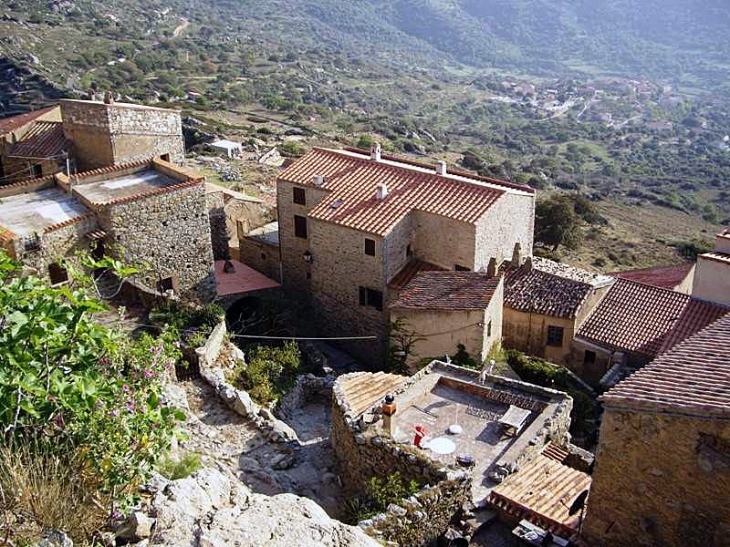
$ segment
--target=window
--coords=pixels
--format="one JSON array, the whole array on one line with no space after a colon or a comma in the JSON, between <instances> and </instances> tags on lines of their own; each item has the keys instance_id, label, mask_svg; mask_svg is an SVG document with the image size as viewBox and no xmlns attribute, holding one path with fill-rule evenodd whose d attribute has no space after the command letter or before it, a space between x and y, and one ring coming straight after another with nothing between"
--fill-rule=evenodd
<instances>
[{"instance_id":1,"label":"window","mask_svg":"<svg viewBox=\"0 0 730 547\"><path fill-rule=\"evenodd\" d=\"M383 307L383 292L363 287L359 287L359 299L360 305L365 306L370 306L375 308L379 311L382 311Z\"/></svg>"},{"instance_id":2,"label":"window","mask_svg":"<svg viewBox=\"0 0 730 547\"><path fill-rule=\"evenodd\" d=\"M96 260L100 260L104 257L105 253L105 246L103 240L99 239L96 242L91 252L91 256Z\"/></svg>"},{"instance_id":3,"label":"window","mask_svg":"<svg viewBox=\"0 0 730 547\"><path fill-rule=\"evenodd\" d=\"M371 256L375 256L376 253L375 248L375 241L371 239L366 238L365 240L365 244L364 251L366 255Z\"/></svg>"},{"instance_id":4,"label":"window","mask_svg":"<svg viewBox=\"0 0 730 547\"><path fill-rule=\"evenodd\" d=\"M307 221L306 217L295 215L294 218L294 232L296 237L302 238L306 239L308 237L307 230Z\"/></svg>"},{"instance_id":5,"label":"window","mask_svg":"<svg viewBox=\"0 0 730 547\"><path fill-rule=\"evenodd\" d=\"M555 347L562 347L563 343L564 331L563 327L552 326L548 326L547 337L547 345Z\"/></svg>"},{"instance_id":6,"label":"window","mask_svg":"<svg viewBox=\"0 0 730 547\"><path fill-rule=\"evenodd\" d=\"M491 320L487 325L487 330L486 328L487 333L487 337L491 337L492 331L492 327Z\"/></svg>"},{"instance_id":7,"label":"window","mask_svg":"<svg viewBox=\"0 0 730 547\"><path fill-rule=\"evenodd\" d=\"M454 267L455 271L471 271L470 268L469 268L456 264Z\"/></svg>"},{"instance_id":8,"label":"window","mask_svg":"<svg viewBox=\"0 0 730 547\"><path fill-rule=\"evenodd\" d=\"M169 278L160 279L157 284L157 288L158 292L163 293L170 290L174 291L174 287L175 283L172 277L167 277Z\"/></svg>"},{"instance_id":9,"label":"window","mask_svg":"<svg viewBox=\"0 0 730 547\"><path fill-rule=\"evenodd\" d=\"M160 156L161 161L170 162L170 154L168 153L169 154L164 154Z\"/></svg>"},{"instance_id":10,"label":"window","mask_svg":"<svg viewBox=\"0 0 730 547\"><path fill-rule=\"evenodd\" d=\"M409 244L406 249L406 257L409 258L413 255L413 253L411 245Z\"/></svg>"},{"instance_id":11,"label":"window","mask_svg":"<svg viewBox=\"0 0 730 547\"><path fill-rule=\"evenodd\" d=\"M588 350L586 350L584 354L584 359L583 361L584 365L590 365L595 364L597 357L597 356L596 352Z\"/></svg>"},{"instance_id":12,"label":"window","mask_svg":"<svg viewBox=\"0 0 730 547\"><path fill-rule=\"evenodd\" d=\"M306 205L306 197L305 190L302 188L293 187L293 204Z\"/></svg>"},{"instance_id":13,"label":"window","mask_svg":"<svg viewBox=\"0 0 730 547\"><path fill-rule=\"evenodd\" d=\"M67 270L57 263L53 263L49 265L49 274L51 285L56 285L64 283L68 281L68 274Z\"/></svg>"},{"instance_id":14,"label":"window","mask_svg":"<svg viewBox=\"0 0 730 547\"><path fill-rule=\"evenodd\" d=\"M32 177L35 178L41 178L43 173L41 164L34 164L31 169Z\"/></svg>"}]
</instances>

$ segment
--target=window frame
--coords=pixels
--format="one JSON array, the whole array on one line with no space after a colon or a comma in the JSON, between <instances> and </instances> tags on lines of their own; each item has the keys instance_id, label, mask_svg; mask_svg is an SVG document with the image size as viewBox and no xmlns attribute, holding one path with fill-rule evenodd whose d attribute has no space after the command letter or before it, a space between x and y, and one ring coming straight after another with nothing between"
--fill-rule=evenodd
<instances>
[{"instance_id":1,"label":"window frame","mask_svg":"<svg viewBox=\"0 0 730 547\"><path fill-rule=\"evenodd\" d=\"M548 325L547 330L547 336L546 345L550 347L557 347L562 348L564 344L565 336L565 328L561 326L553 325ZM557 332L561 333L559 343L555 343L553 333Z\"/></svg>"},{"instance_id":2,"label":"window frame","mask_svg":"<svg viewBox=\"0 0 730 547\"><path fill-rule=\"evenodd\" d=\"M294 186L292 194L292 203L298 205L306 206L306 192L304 188Z\"/></svg>"},{"instance_id":3,"label":"window frame","mask_svg":"<svg viewBox=\"0 0 730 547\"><path fill-rule=\"evenodd\" d=\"M361 286L359 288L359 302L361 306L372 307L379 311L383 311L383 300L384 296L382 291L381 291Z\"/></svg>"},{"instance_id":4,"label":"window frame","mask_svg":"<svg viewBox=\"0 0 730 547\"><path fill-rule=\"evenodd\" d=\"M598 355L595 351L586 349L584 352L583 361L583 365L592 365L596 363ZM588 360L588 356L590 354L592 355L592 359Z\"/></svg>"},{"instance_id":5,"label":"window frame","mask_svg":"<svg viewBox=\"0 0 730 547\"><path fill-rule=\"evenodd\" d=\"M47 265L48 270L48 274L50 282L51 287L55 287L63 285L68 283L70 279L69 274L67 269L62 266L59 262L53 262ZM60 279L61 276L64 279Z\"/></svg>"},{"instance_id":6,"label":"window frame","mask_svg":"<svg viewBox=\"0 0 730 547\"><path fill-rule=\"evenodd\" d=\"M294 236L298 238L304 239L308 239L308 234L307 217L300 215L294 215Z\"/></svg>"},{"instance_id":7,"label":"window frame","mask_svg":"<svg viewBox=\"0 0 730 547\"><path fill-rule=\"evenodd\" d=\"M364 241L364 251L365 255L375 257L376 255L376 241L373 239L369 238L365 238ZM367 252L369 251L369 244L371 247L371 252Z\"/></svg>"}]
</instances>

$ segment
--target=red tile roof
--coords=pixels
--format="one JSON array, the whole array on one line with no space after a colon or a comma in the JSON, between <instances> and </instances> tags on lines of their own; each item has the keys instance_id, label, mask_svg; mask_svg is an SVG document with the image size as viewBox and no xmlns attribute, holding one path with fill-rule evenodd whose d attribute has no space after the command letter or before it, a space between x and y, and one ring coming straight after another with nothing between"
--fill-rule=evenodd
<instances>
[{"instance_id":1,"label":"red tile roof","mask_svg":"<svg viewBox=\"0 0 730 547\"><path fill-rule=\"evenodd\" d=\"M16 130L58 107L57 105L33 111L2 119L0 119L0 136Z\"/></svg>"},{"instance_id":2,"label":"red tile roof","mask_svg":"<svg viewBox=\"0 0 730 547\"><path fill-rule=\"evenodd\" d=\"M224 272L225 260L215 260L215 272L217 288L217 295L224 296L237 295L279 287L278 283L268 278L262 274L238 261L234 260L229 261L233 264L234 271L228 273Z\"/></svg>"},{"instance_id":3,"label":"red tile roof","mask_svg":"<svg viewBox=\"0 0 730 547\"><path fill-rule=\"evenodd\" d=\"M24 135L20 141L10 147L8 154L9 157L36 159L48 158L49 159L59 159L70 147L71 143L65 138L62 122L53 122L37 121L28 132Z\"/></svg>"},{"instance_id":4,"label":"red tile roof","mask_svg":"<svg viewBox=\"0 0 730 547\"><path fill-rule=\"evenodd\" d=\"M575 318L582 305L594 289L591 285L548 273L527 265L516 268L510 268L505 271L505 285L504 306L518 311L568 319Z\"/></svg>"},{"instance_id":5,"label":"red tile roof","mask_svg":"<svg viewBox=\"0 0 730 547\"><path fill-rule=\"evenodd\" d=\"M689 262L683 265L658 267L616 272L608 274L612 276L668 289L673 289L680 285L689 275L694 265Z\"/></svg>"},{"instance_id":6,"label":"red tile roof","mask_svg":"<svg viewBox=\"0 0 730 547\"><path fill-rule=\"evenodd\" d=\"M389 287L396 290L400 290L407 286L414 277L419 273L423 271L445 271L445 268L423 261L416 259L412 259L389 281Z\"/></svg>"},{"instance_id":7,"label":"red tile roof","mask_svg":"<svg viewBox=\"0 0 730 547\"><path fill-rule=\"evenodd\" d=\"M590 488L592 478L587 474L562 464L547 455L540 454L513 474L508 476L502 483L495 487L487 499L488 503L520 519L525 519L558 535L571 537L580 529L580 514L570 515L569 509L579 495Z\"/></svg>"},{"instance_id":8,"label":"red tile roof","mask_svg":"<svg viewBox=\"0 0 730 547\"><path fill-rule=\"evenodd\" d=\"M324 177L324 182L320 187L329 193L308 215L312 218L331 222L380 236L384 236L407 215L414 210L430 213L474 225L504 193L521 191L508 186L450 175L440 176L433 171L414 166L404 161L373 161L367 156L350 152L316 148L287 168L279 177L280 180L303 186L315 187L312 177L319 175ZM386 184L389 194L383 199L376 198L376 190L379 184Z\"/></svg>"},{"instance_id":9,"label":"red tile roof","mask_svg":"<svg viewBox=\"0 0 730 547\"><path fill-rule=\"evenodd\" d=\"M400 294L397 300L391 307L399 308L435 310L484 310L489 304L502 279L501 277L490 277L485 273L473 272L432 271L419 273Z\"/></svg>"},{"instance_id":10,"label":"red tile roof","mask_svg":"<svg viewBox=\"0 0 730 547\"><path fill-rule=\"evenodd\" d=\"M706 253L701 255L702 258L717 262L723 263L730 264L730 254L723 253L719 252L712 252Z\"/></svg>"},{"instance_id":11,"label":"red tile roof","mask_svg":"<svg viewBox=\"0 0 730 547\"><path fill-rule=\"evenodd\" d=\"M676 344L685 334L690 335L730 310L718 305L699 301L679 292L643 284L623 279L619 279L579 329L577 337L615 351L626 351L654 359L670 343Z\"/></svg>"},{"instance_id":12,"label":"red tile roof","mask_svg":"<svg viewBox=\"0 0 730 547\"><path fill-rule=\"evenodd\" d=\"M600 398L604 405L654 410L658 408L689 413L705 417L709 415L730 417L730 315L726 315L694 335L618 384Z\"/></svg>"}]
</instances>

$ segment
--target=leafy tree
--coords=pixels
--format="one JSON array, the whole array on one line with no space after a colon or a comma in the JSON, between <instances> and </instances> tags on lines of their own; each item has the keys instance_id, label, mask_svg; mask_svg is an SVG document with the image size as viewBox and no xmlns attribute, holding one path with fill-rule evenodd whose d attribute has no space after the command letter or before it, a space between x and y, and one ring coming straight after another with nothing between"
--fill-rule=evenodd
<instances>
[{"instance_id":1,"label":"leafy tree","mask_svg":"<svg viewBox=\"0 0 730 547\"><path fill-rule=\"evenodd\" d=\"M536 240L541 244L552 247L554 253L561 245L569 249L577 248L582 240L581 225L581 219L575 210L574 204L563 196L555 196L550 198L538 201L536 208L535 220L536 228Z\"/></svg>"}]
</instances>

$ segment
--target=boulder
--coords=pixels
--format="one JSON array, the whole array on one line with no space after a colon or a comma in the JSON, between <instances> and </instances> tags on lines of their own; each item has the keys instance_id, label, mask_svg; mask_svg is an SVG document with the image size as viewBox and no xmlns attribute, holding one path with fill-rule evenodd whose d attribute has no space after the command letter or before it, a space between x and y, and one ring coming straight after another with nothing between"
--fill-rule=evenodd
<instances>
[{"instance_id":1,"label":"boulder","mask_svg":"<svg viewBox=\"0 0 730 547\"><path fill-rule=\"evenodd\" d=\"M43 531L41 542L38 543L38 547L73 547L74 543L64 532L53 529L47 529Z\"/></svg>"},{"instance_id":2,"label":"boulder","mask_svg":"<svg viewBox=\"0 0 730 547\"><path fill-rule=\"evenodd\" d=\"M187 478L171 482L154 498L152 510L157 514L155 534L149 545L173 546L197 544L203 547L221 547L234 544L240 547L289 547L299 545L316 545L322 547L376 547L380 544L365 534L361 529L346 525L329 517L325 511L313 501L290 494L271 496L253 493L243 485L233 482L216 469L205 468Z\"/></svg>"},{"instance_id":3,"label":"boulder","mask_svg":"<svg viewBox=\"0 0 730 547\"><path fill-rule=\"evenodd\" d=\"M155 520L149 517L144 513L140 511L136 511L127 517L127 518L116 531L116 537L127 542L138 542L148 538L152 535L152 530Z\"/></svg>"}]
</instances>

